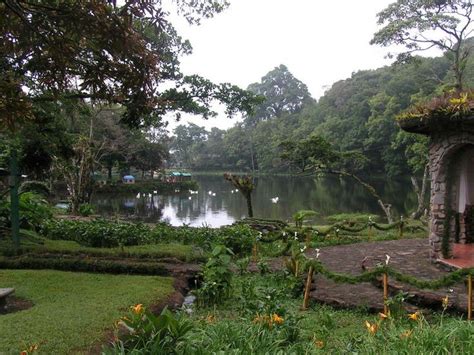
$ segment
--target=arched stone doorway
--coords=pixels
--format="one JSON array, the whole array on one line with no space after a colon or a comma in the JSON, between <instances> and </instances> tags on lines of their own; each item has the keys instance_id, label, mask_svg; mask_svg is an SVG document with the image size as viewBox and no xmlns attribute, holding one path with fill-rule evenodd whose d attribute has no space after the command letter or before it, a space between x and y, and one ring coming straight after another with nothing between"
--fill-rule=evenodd
<instances>
[{"instance_id":1,"label":"arched stone doorway","mask_svg":"<svg viewBox=\"0 0 474 355\"><path fill-rule=\"evenodd\" d=\"M458 243L468 244L474 242L474 145L467 145L459 149L459 150L452 162L450 171L451 177L447 178L453 180L451 193L453 197L453 207L455 222L455 242Z\"/></svg>"},{"instance_id":2,"label":"arched stone doorway","mask_svg":"<svg viewBox=\"0 0 474 355\"><path fill-rule=\"evenodd\" d=\"M430 257L435 260L454 261L458 259L469 259L470 266L474 266L474 116L463 120L453 121L448 120L422 121L399 124L406 131L428 135L430 137L429 154L430 177L431 181L429 239L430 251ZM462 268L467 265L458 265Z\"/></svg>"}]
</instances>

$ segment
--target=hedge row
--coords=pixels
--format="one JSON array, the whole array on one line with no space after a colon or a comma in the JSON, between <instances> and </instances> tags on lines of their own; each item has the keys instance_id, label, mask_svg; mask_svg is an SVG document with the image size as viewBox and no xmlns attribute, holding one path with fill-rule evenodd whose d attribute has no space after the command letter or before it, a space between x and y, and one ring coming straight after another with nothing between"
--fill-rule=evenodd
<instances>
[{"instance_id":1,"label":"hedge row","mask_svg":"<svg viewBox=\"0 0 474 355\"><path fill-rule=\"evenodd\" d=\"M97 219L90 221L53 220L44 223L41 233L47 238L59 240L72 240L84 246L110 248L114 247L174 242L197 245L206 248L213 244L222 244L229 248L236 254L244 254L250 252L258 232L245 225L238 225L228 226L216 229L205 227L174 227L165 223L161 223L151 226L140 223L117 222L103 219Z\"/></svg>"},{"instance_id":2,"label":"hedge row","mask_svg":"<svg viewBox=\"0 0 474 355\"><path fill-rule=\"evenodd\" d=\"M51 269L65 271L100 273L123 274L152 275L163 276L169 276L173 272L167 268L165 264L124 261L96 259L72 258L47 258L26 256L15 258L6 258L0 257L0 269Z\"/></svg>"}]
</instances>

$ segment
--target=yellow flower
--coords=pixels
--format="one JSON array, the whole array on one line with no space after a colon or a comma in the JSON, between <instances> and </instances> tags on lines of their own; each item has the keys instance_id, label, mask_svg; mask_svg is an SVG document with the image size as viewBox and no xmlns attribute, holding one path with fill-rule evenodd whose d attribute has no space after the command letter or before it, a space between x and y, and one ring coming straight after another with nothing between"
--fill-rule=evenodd
<instances>
[{"instance_id":1,"label":"yellow flower","mask_svg":"<svg viewBox=\"0 0 474 355\"><path fill-rule=\"evenodd\" d=\"M405 339L411 336L412 332L412 330L408 330L404 332L400 335L400 337L401 339Z\"/></svg>"},{"instance_id":2,"label":"yellow flower","mask_svg":"<svg viewBox=\"0 0 474 355\"><path fill-rule=\"evenodd\" d=\"M418 311L414 313L412 313L408 315L409 319L416 321L418 320L420 316L420 312Z\"/></svg>"},{"instance_id":3,"label":"yellow flower","mask_svg":"<svg viewBox=\"0 0 474 355\"><path fill-rule=\"evenodd\" d=\"M387 319L389 318L390 314L389 312L386 314L382 312L380 312L379 315L382 320Z\"/></svg>"},{"instance_id":4,"label":"yellow flower","mask_svg":"<svg viewBox=\"0 0 474 355\"><path fill-rule=\"evenodd\" d=\"M216 319L214 315L212 314L208 314L206 317L205 321L208 323L214 323Z\"/></svg>"},{"instance_id":5,"label":"yellow flower","mask_svg":"<svg viewBox=\"0 0 474 355\"><path fill-rule=\"evenodd\" d=\"M370 322L366 321L365 324L370 334L373 335L377 332L378 328L377 324L371 324Z\"/></svg>"},{"instance_id":6,"label":"yellow flower","mask_svg":"<svg viewBox=\"0 0 474 355\"><path fill-rule=\"evenodd\" d=\"M314 343L316 347L320 349L324 348L325 344L323 340L315 340Z\"/></svg>"},{"instance_id":7,"label":"yellow flower","mask_svg":"<svg viewBox=\"0 0 474 355\"><path fill-rule=\"evenodd\" d=\"M144 308L142 304L138 304L132 307L132 311L136 314L141 314L143 312Z\"/></svg>"},{"instance_id":8,"label":"yellow flower","mask_svg":"<svg viewBox=\"0 0 474 355\"><path fill-rule=\"evenodd\" d=\"M284 319L276 314L273 314L272 319L273 322L277 324L283 324L284 320Z\"/></svg>"},{"instance_id":9,"label":"yellow flower","mask_svg":"<svg viewBox=\"0 0 474 355\"><path fill-rule=\"evenodd\" d=\"M442 300L442 305L444 310L446 310L448 307L449 300L449 296L447 294L446 297L445 296Z\"/></svg>"}]
</instances>

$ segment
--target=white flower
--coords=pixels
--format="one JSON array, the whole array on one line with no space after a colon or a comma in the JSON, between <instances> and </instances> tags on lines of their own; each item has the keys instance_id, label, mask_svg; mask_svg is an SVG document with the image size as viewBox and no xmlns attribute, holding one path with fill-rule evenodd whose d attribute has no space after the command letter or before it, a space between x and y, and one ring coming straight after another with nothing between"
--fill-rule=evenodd
<instances>
[{"instance_id":1,"label":"white flower","mask_svg":"<svg viewBox=\"0 0 474 355\"><path fill-rule=\"evenodd\" d=\"M386 253L386 257L385 264L388 265L389 263L389 261L391 257L387 254Z\"/></svg>"},{"instance_id":2,"label":"white flower","mask_svg":"<svg viewBox=\"0 0 474 355\"><path fill-rule=\"evenodd\" d=\"M316 253L316 259L319 259L320 253L320 249L317 248L315 249Z\"/></svg>"},{"instance_id":3,"label":"white flower","mask_svg":"<svg viewBox=\"0 0 474 355\"><path fill-rule=\"evenodd\" d=\"M282 234L283 237L287 237L285 236L287 235L285 231L283 231Z\"/></svg>"},{"instance_id":4,"label":"white flower","mask_svg":"<svg viewBox=\"0 0 474 355\"><path fill-rule=\"evenodd\" d=\"M302 246L304 247L300 249L301 253L302 253L306 250L306 246Z\"/></svg>"}]
</instances>

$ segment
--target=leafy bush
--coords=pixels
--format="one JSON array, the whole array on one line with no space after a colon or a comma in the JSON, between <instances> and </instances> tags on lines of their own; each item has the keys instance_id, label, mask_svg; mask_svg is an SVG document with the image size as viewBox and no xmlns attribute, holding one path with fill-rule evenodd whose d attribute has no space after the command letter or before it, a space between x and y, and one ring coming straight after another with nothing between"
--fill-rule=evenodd
<instances>
[{"instance_id":1,"label":"leafy bush","mask_svg":"<svg viewBox=\"0 0 474 355\"><path fill-rule=\"evenodd\" d=\"M47 201L39 195L32 192L25 192L19 196L20 227L24 229L38 230L42 228L44 224L52 217L52 210ZM11 203L7 200L0 200L0 227L9 228L11 227L10 213L11 209Z\"/></svg>"},{"instance_id":2,"label":"leafy bush","mask_svg":"<svg viewBox=\"0 0 474 355\"><path fill-rule=\"evenodd\" d=\"M218 245L214 249L208 261L203 268L203 282L200 288L196 292L198 303L200 306L216 304L220 303L230 295L232 277L231 264L231 257L233 254L231 250L222 245Z\"/></svg>"},{"instance_id":3,"label":"leafy bush","mask_svg":"<svg viewBox=\"0 0 474 355\"><path fill-rule=\"evenodd\" d=\"M108 260L79 257L60 257L54 255L51 257L36 257L24 256L17 258L8 258L0 257L0 268L7 269L35 269L39 270L46 269L50 269L66 271L102 273L121 274L153 275L166 276L170 275L170 270L167 269L165 265L158 263L151 263L127 261Z\"/></svg>"},{"instance_id":4,"label":"leafy bush","mask_svg":"<svg viewBox=\"0 0 474 355\"><path fill-rule=\"evenodd\" d=\"M65 220L50 220L43 224L42 232L47 238L54 239L71 240L85 246L98 247L114 247L169 242L198 245L210 249L212 245L221 244L230 249L233 253L244 254L250 252L257 232L245 225L230 226L217 229L206 227L195 228L186 226L180 227L174 227L165 223L159 223L152 227L139 223L116 222L99 218L89 221Z\"/></svg>"},{"instance_id":5,"label":"leafy bush","mask_svg":"<svg viewBox=\"0 0 474 355\"><path fill-rule=\"evenodd\" d=\"M123 317L118 323L116 329L116 339L112 344L112 349L105 349L105 353L118 353L123 354L127 353L156 354L177 354L185 340L185 336L192 328L192 323L184 317L174 314L165 308L159 316L155 316L148 310L140 304L132 307L128 317Z\"/></svg>"},{"instance_id":6,"label":"leafy bush","mask_svg":"<svg viewBox=\"0 0 474 355\"><path fill-rule=\"evenodd\" d=\"M102 219L96 219L91 221L54 220L51 220L45 224L42 231L45 236L51 239L71 240L85 246L96 247L111 247L136 245L149 243L151 241L150 228L141 223L137 223L113 222Z\"/></svg>"},{"instance_id":7,"label":"leafy bush","mask_svg":"<svg viewBox=\"0 0 474 355\"><path fill-rule=\"evenodd\" d=\"M94 207L90 204L86 203L79 205L78 211L79 215L84 216L89 216L95 213Z\"/></svg>"}]
</instances>

